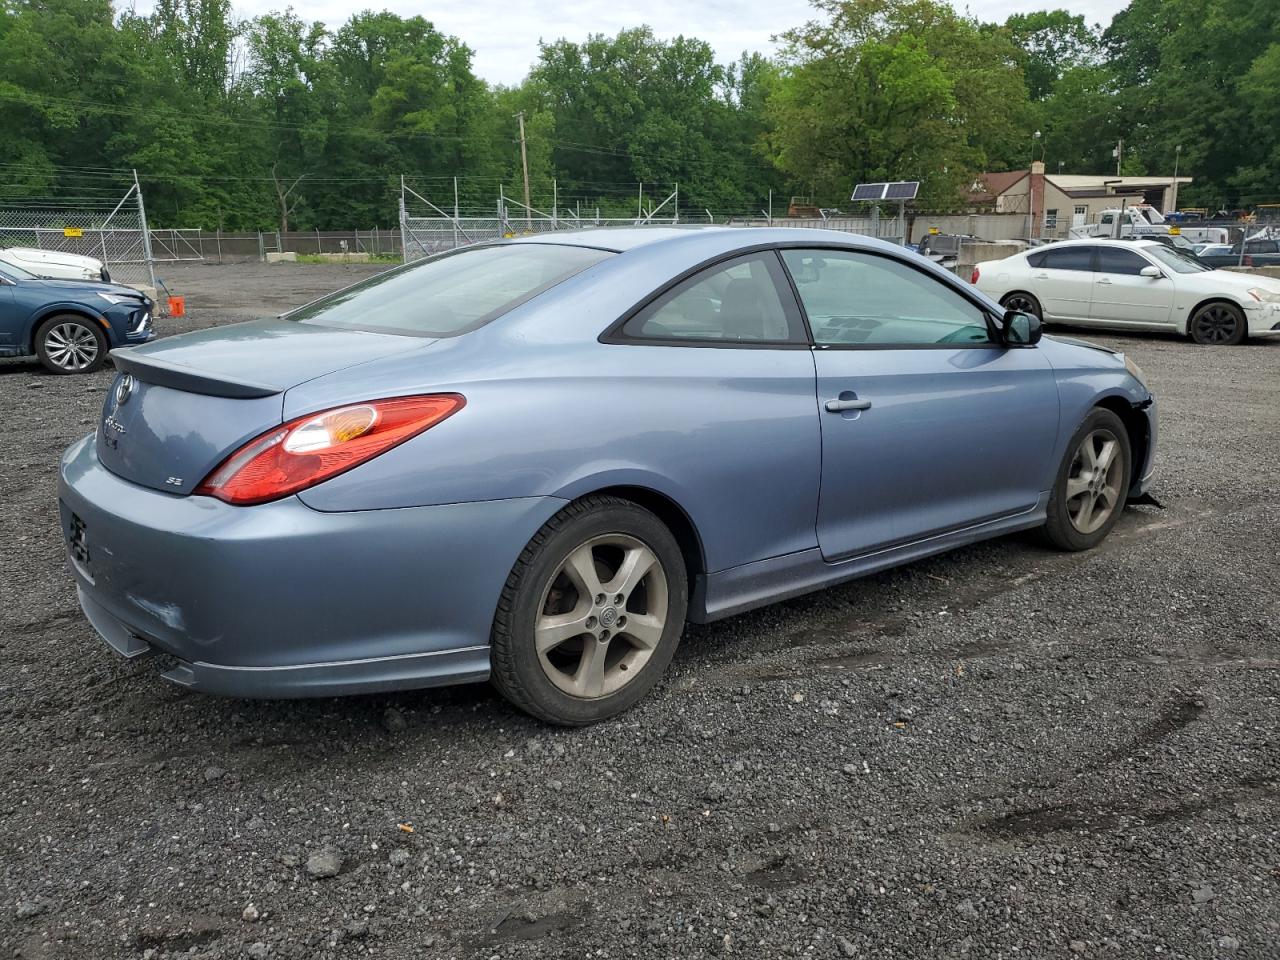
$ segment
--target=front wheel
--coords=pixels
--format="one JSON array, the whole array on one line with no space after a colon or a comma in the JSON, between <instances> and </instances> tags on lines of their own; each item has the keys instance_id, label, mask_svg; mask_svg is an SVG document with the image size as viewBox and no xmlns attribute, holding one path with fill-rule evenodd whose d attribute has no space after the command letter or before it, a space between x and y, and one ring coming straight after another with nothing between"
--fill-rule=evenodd
<instances>
[{"instance_id":1,"label":"front wheel","mask_svg":"<svg viewBox=\"0 0 1280 960\"><path fill-rule=\"evenodd\" d=\"M1195 312L1190 321L1188 329L1194 342L1203 345L1237 345L1243 342L1247 333L1247 324L1243 311L1235 305L1223 302L1214 302L1203 306Z\"/></svg>"},{"instance_id":2,"label":"front wheel","mask_svg":"<svg viewBox=\"0 0 1280 960\"><path fill-rule=\"evenodd\" d=\"M546 523L525 548L507 580L498 605L491 637L491 677L498 690L519 708L548 722L573 726L595 723L624 711L641 699L665 672L681 637L688 602L685 564L675 538L659 519L634 503L614 497L596 496L571 504Z\"/></svg>"},{"instance_id":3,"label":"front wheel","mask_svg":"<svg viewBox=\"0 0 1280 960\"><path fill-rule=\"evenodd\" d=\"M1132 458L1128 434L1121 419L1108 409L1095 408L1085 419L1071 439L1051 491L1044 533L1050 543L1062 550L1079 551L1093 548L1105 538L1119 519L1127 496Z\"/></svg>"},{"instance_id":4,"label":"front wheel","mask_svg":"<svg viewBox=\"0 0 1280 960\"><path fill-rule=\"evenodd\" d=\"M103 366L108 350L108 343L104 334L93 321L74 315L58 315L43 322L35 334L35 345L38 358L47 369L56 374L90 373Z\"/></svg>"}]
</instances>

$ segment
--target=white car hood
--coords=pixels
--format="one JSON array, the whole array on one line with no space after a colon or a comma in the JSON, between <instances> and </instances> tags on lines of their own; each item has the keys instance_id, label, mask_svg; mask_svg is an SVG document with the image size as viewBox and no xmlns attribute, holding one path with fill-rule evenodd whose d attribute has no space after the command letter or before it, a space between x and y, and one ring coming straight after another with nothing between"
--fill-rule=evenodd
<instances>
[{"instance_id":1,"label":"white car hood","mask_svg":"<svg viewBox=\"0 0 1280 960\"><path fill-rule=\"evenodd\" d=\"M1226 288L1244 296L1250 288L1258 288L1280 293L1280 280L1262 274L1244 273L1223 269L1217 269L1204 273L1192 275L1205 285L1211 285L1217 289Z\"/></svg>"},{"instance_id":2,"label":"white car hood","mask_svg":"<svg viewBox=\"0 0 1280 960\"><path fill-rule=\"evenodd\" d=\"M20 247L12 247L0 251L0 260L7 260L18 266L30 269L37 274L40 266L59 266L99 273L102 268L102 262L94 258L60 251Z\"/></svg>"}]
</instances>

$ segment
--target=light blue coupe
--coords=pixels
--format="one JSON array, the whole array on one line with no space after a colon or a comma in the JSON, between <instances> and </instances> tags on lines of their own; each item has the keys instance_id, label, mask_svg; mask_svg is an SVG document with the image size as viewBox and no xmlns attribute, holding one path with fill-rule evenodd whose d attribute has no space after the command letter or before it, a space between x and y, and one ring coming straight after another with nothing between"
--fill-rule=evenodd
<instances>
[{"instance_id":1,"label":"light blue coupe","mask_svg":"<svg viewBox=\"0 0 1280 960\"><path fill-rule=\"evenodd\" d=\"M113 353L119 371L97 431L68 450L61 465L60 510L74 576L87 618L120 655L168 654L167 679L196 689L247 698L345 694L489 679L519 707L552 722L583 725L635 704L664 673L687 621L710 621L980 539L1038 526L1062 549L1093 547L1149 482L1156 437L1155 403L1137 368L1118 353L1041 336L1036 318L1005 311L975 289L901 248L854 235L794 229L638 228L557 234L469 248L387 272L278 318L199 332Z\"/></svg>"}]
</instances>

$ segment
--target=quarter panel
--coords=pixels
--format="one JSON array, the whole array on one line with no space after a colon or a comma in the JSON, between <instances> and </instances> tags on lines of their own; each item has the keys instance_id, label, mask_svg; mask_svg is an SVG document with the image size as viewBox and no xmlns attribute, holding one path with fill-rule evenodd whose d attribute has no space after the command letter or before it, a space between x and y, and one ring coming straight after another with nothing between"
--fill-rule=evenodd
<instances>
[{"instance_id":1,"label":"quarter panel","mask_svg":"<svg viewBox=\"0 0 1280 960\"><path fill-rule=\"evenodd\" d=\"M726 349L637 345L524 343L514 352L474 335L431 348L432 363L415 372L422 390L458 391L467 398L467 407L444 422L363 466L299 494L310 507L325 511L369 509L529 496L575 497L619 483L649 487L677 501L698 528L712 570L814 546L819 465L819 429L815 404L813 360L808 349ZM322 388L317 384L299 388L306 394ZM290 391L294 405L305 398Z\"/></svg>"}]
</instances>

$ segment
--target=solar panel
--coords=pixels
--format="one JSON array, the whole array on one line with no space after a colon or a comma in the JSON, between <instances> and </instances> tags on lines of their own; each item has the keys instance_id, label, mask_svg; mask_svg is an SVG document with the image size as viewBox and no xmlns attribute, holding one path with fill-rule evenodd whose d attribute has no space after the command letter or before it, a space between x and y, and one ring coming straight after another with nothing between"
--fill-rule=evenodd
<instances>
[{"instance_id":1,"label":"solar panel","mask_svg":"<svg viewBox=\"0 0 1280 960\"><path fill-rule=\"evenodd\" d=\"M851 199L854 201L867 201L883 199L885 190L888 184L884 183L867 183L856 185Z\"/></svg>"},{"instance_id":2,"label":"solar panel","mask_svg":"<svg viewBox=\"0 0 1280 960\"><path fill-rule=\"evenodd\" d=\"M884 198L888 200L909 200L914 199L917 195L919 185L919 181L907 181L903 182L896 182L887 184Z\"/></svg>"}]
</instances>

